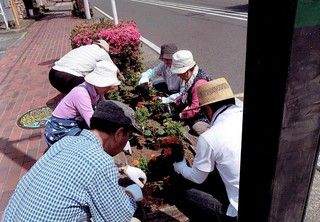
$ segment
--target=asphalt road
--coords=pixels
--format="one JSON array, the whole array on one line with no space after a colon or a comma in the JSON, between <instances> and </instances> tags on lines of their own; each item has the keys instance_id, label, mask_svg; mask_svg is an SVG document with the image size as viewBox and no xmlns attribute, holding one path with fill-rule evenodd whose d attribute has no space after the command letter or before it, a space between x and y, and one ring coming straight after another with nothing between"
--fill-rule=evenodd
<instances>
[{"instance_id":1,"label":"asphalt road","mask_svg":"<svg viewBox=\"0 0 320 222\"><path fill-rule=\"evenodd\" d=\"M179 49L187 49L192 51L195 60L201 68L214 78L221 77L226 77L235 92L243 92L245 65L245 59L247 26L246 21L247 0L225 1L210 0L205 1L199 0L160 1L148 0L116 0L116 4L118 19L130 21L135 21L139 30L143 37L151 41L156 45L160 47L164 43L172 42L176 44ZM91 0L91 5L97 7L113 17L111 1L107 1Z\"/></svg>"}]
</instances>

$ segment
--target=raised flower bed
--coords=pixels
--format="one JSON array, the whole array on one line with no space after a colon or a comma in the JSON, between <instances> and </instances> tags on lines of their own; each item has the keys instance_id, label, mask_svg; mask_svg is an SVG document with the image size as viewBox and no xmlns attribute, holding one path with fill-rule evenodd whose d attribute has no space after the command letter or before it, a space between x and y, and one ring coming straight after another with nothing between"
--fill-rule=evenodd
<instances>
[{"instance_id":1,"label":"raised flower bed","mask_svg":"<svg viewBox=\"0 0 320 222\"><path fill-rule=\"evenodd\" d=\"M110 56L119 69L120 73L121 84L108 94L106 98L120 101L126 103L135 110L136 122L143 130L142 136L135 135L130 141L132 149L132 155L126 155L127 164L133 165L142 169L147 175L148 180L143 189L144 197L142 204L145 213L155 212L164 207L172 203L171 177L174 173L173 164L176 161L180 161L185 157L189 163L193 163L194 153L192 147L193 143L184 136L187 135L185 127L182 122L172 120L167 110L167 105L161 103L158 98L159 92L152 88L150 89L149 94L143 94L137 89L137 85L140 78L140 72L144 71L140 48L140 34L134 22L128 22L120 21L117 27L110 21L104 21L100 23L85 23L73 29L71 35L71 43L73 48L86 44L90 44L94 41L101 38L108 42L110 46Z\"/></svg>"}]
</instances>

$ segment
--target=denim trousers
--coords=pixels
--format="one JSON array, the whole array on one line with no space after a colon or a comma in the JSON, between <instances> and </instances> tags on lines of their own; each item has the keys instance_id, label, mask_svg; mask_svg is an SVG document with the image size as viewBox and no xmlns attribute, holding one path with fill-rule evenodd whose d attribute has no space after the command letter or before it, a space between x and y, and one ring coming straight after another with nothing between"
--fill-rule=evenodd
<instances>
[{"instance_id":1,"label":"denim trousers","mask_svg":"<svg viewBox=\"0 0 320 222\"><path fill-rule=\"evenodd\" d=\"M192 221L201 221L224 222L236 222L236 218L229 217L225 215L229 204L229 202L224 184L217 170L211 172L205 182L201 184L197 184L190 181L184 178L180 175L176 175L175 181L174 183L176 195L178 200L176 204L177 208L183 213Z\"/></svg>"}]
</instances>

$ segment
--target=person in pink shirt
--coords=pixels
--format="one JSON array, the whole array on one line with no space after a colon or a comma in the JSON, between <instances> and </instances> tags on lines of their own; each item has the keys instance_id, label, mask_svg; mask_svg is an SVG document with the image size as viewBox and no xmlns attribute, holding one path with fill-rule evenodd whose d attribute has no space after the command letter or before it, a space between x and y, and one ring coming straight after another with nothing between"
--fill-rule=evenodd
<instances>
[{"instance_id":1,"label":"person in pink shirt","mask_svg":"<svg viewBox=\"0 0 320 222\"><path fill-rule=\"evenodd\" d=\"M172 62L171 71L173 75L177 75L184 81L185 85L185 89L180 96L176 98L174 105L179 112L175 117L176 120L181 120L185 122L190 128L192 133L198 136L210 128L209 121L202 111L198 108L199 106L199 101L196 90L198 86L204 84L212 79L211 77L196 65L191 52L187 50L180 50L173 54L172 58Z\"/></svg>"},{"instance_id":2,"label":"person in pink shirt","mask_svg":"<svg viewBox=\"0 0 320 222\"><path fill-rule=\"evenodd\" d=\"M44 134L46 142L49 147L63 137L69 135L78 135L83 128L88 128L92 116L94 111L94 107L101 101L105 99L104 95L108 93L113 87L119 85L120 83L117 77L118 68L111 62L105 61L98 61L93 71L84 77L85 82L73 88L61 101L54 110L51 117L46 125ZM80 124L78 124L84 122L85 127Z\"/></svg>"}]
</instances>

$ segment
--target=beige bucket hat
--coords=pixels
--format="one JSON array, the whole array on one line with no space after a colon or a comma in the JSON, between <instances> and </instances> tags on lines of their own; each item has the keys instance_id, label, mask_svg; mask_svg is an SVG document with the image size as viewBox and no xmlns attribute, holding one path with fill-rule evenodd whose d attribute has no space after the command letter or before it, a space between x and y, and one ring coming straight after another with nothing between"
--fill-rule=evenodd
<instances>
[{"instance_id":1,"label":"beige bucket hat","mask_svg":"<svg viewBox=\"0 0 320 222\"><path fill-rule=\"evenodd\" d=\"M119 85L121 83L120 82L117 77L117 73L118 69L112 62L104 61L101 61L97 62L95 67L93 71L84 77L85 81L95 86L99 87L103 87Z\"/></svg>"},{"instance_id":2,"label":"beige bucket hat","mask_svg":"<svg viewBox=\"0 0 320 222\"><path fill-rule=\"evenodd\" d=\"M225 100L232 98L241 97L243 97L243 93L234 94L229 84L225 78L219 78L210 81L197 87L197 93L199 100L200 107L210 104Z\"/></svg>"}]
</instances>

